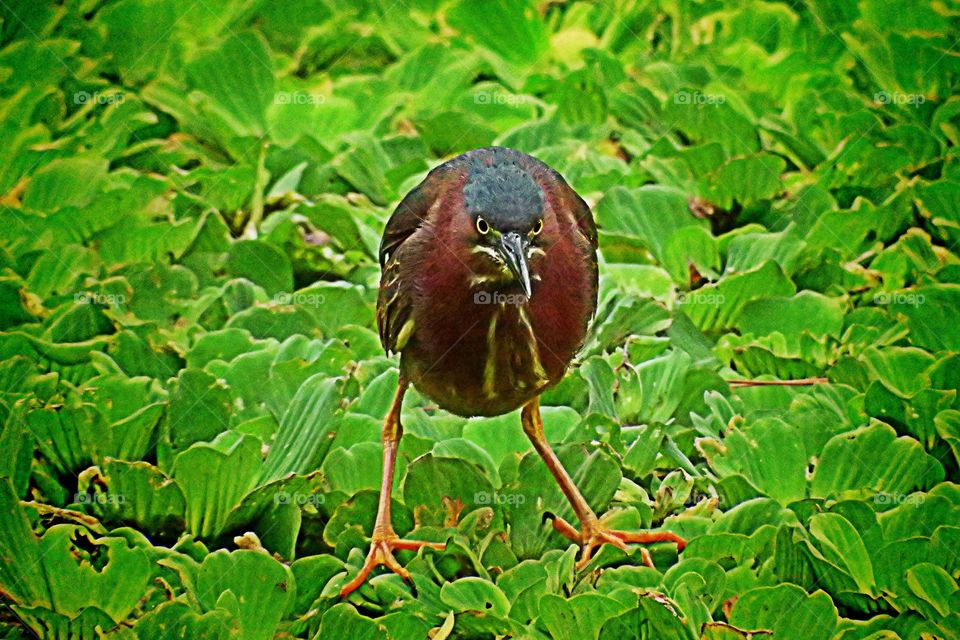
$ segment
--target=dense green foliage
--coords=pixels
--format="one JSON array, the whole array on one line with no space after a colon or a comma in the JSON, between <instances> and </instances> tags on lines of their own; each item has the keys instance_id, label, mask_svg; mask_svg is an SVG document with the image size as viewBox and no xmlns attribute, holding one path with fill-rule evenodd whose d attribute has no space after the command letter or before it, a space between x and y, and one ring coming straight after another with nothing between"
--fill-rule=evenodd
<instances>
[{"instance_id":1,"label":"dense green foliage","mask_svg":"<svg viewBox=\"0 0 960 640\"><path fill-rule=\"evenodd\" d=\"M958 11L953 3L664 1L558 2L535 7L516 0L452 1L66 0L62 3L0 2L0 140L0 589L0 636L133 639L407 638L446 637L744 639L836 639L960 637L960 398L960 259L960 211ZM544 523L544 513L573 514L520 430L518 415L465 421L436 410L413 392L407 399L394 509L399 533L448 542L447 551L402 555L416 579L417 599L396 575L384 574L341 603L336 591L361 565L373 520L380 467L379 429L397 381L396 359L383 356L375 331L376 247L390 208L443 157L495 142L531 153L557 168L592 205L601 228L601 307L578 367L544 398L547 433L595 509L621 528L667 528L691 540L683 554L666 544L652 548L656 570L642 566L639 551L606 547L583 572L573 570L577 549ZM742 386L727 381L824 378L806 386Z\"/></svg>"}]
</instances>

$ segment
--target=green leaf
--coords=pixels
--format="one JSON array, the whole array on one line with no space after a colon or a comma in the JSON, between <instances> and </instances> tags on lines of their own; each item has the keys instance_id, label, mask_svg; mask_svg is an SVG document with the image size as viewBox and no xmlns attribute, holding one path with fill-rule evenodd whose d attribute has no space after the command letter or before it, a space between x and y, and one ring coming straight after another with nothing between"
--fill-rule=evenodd
<instances>
[{"instance_id":1,"label":"green leaf","mask_svg":"<svg viewBox=\"0 0 960 640\"><path fill-rule=\"evenodd\" d=\"M200 369L187 367L181 370L172 386L166 425L171 445L176 449L183 449L196 442L213 440L216 436L228 428L230 420L232 400L229 389L212 375Z\"/></svg>"},{"instance_id":2,"label":"green leaf","mask_svg":"<svg viewBox=\"0 0 960 640\"><path fill-rule=\"evenodd\" d=\"M624 242L631 246L646 249L658 260L663 261L667 244L675 233L689 226L705 226L689 210L686 196L678 190L659 186L645 186L634 190L617 186L608 191L596 207L595 215L603 234L610 234L612 243Z\"/></svg>"},{"instance_id":3,"label":"green leaf","mask_svg":"<svg viewBox=\"0 0 960 640\"><path fill-rule=\"evenodd\" d=\"M544 514L559 516L571 522L577 521L567 499L539 456L534 452L529 452L520 460L516 482L506 482L499 492L508 498L506 514L511 525L510 540L514 553L521 559L539 556L551 545L550 524L544 524ZM620 486L622 474L618 465L609 455L602 451L586 452L583 446L574 444L556 448L556 453L565 469L595 512L602 513ZM560 548L567 548L569 543L566 539L553 536L554 541L560 544Z\"/></svg>"},{"instance_id":4,"label":"green leaf","mask_svg":"<svg viewBox=\"0 0 960 640\"><path fill-rule=\"evenodd\" d=\"M615 399L617 414L622 422L666 422L674 415L686 395L688 381L691 377L691 358L686 352L673 350L663 356L651 359L636 366L623 369L618 377L618 386Z\"/></svg>"},{"instance_id":5,"label":"green leaf","mask_svg":"<svg viewBox=\"0 0 960 640\"><path fill-rule=\"evenodd\" d=\"M670 315L666 308L652 300L622 294L618 292L605 297L599 306L593 329L593 336L584 348L586 354L593 355L612 349L621 344L632 335L642 336L654 334L667 328L670 323Z\"/></svg>"},{"instance_id":6,"label":"green leaf","mask_svg":"<svg viewBox=\"0 0 960 640\"><path fill-rule=\"evenodd\" d=\"M755 124L736 111L724 94L687 89L680 89L668 97L663 113L662 120L667 127L680 130L693 142L715 142L719 143L725 155L729 157L751 154L757 151L759 146L758 135ZM674 71L674 77L670 78L670 82L676 84L677 78Z\"/></svg>"},{"instance_id":7,"label":"green leaf","mask_svg":"<svg viewBox=\"0 0 960 640\"><path fill-rule=\"evenodd\" d=\"M812 517L808 525L811 533L820 544L820 548L833 563L846 569L848 574L854 579L861 592L875 597L879 595L876 588L871 560L863 541L853 525L841 515L832 513L822 513Z\"/></svg>"},{"instance_id":8,"label":"green leaf","mask_svg":"<svg viewBox=\"0 0 960 640\"><path fill-rule=\"evenodd\" d=\"M112 440L109 427L104 417L94 405L75 401L59 409L53 407L33 410L26 415L26 422L36 441L38 449L62 473L79 471L99 458L100 449Z\"/></svg>"},{"instance_id":9,"label":"green leaf","mask_svg":"<svg viewBox=\"0 0 960 640\"><path fill-rule=\"evenodd\" d=\"M951 312L960 306L960 284L944 284L919 287L912 290L916 297L896 298L891 305L891 311L905 317L911 332L911 341L915 346L932 350L946 350L955 351L960 350L960 330L952 320Z\"/></svg>"},{"instance_id":10,"label":"green leaf","mask_svg":"<svg viewBox=\"0 0 960 640\"><path fill-rule=\"evenodd\" d=\"M467 1L461 1L452 6L445 16L449 24L495 56L498 69L509 80L517 78L539 60L547 47L547 36L544 24L539 18L536 7L528 1L512 2L505 0L497 0L483 6ZM489 20L490 15L497 15L497 20Z\"/></svg>"},{"instance_id":11,"label":"green leaf","mask_svg":"<svg viewBox=\"0 0 960 640\"><path fill-rule=\"evenodd\" d=\"M292 294L292 301L304 307L312 316L324 335L329 336L334 334L345 326L353 324L368 327L375 325L374 309L362 288L343 282L331 283L319 282Z\"/></svg>"},{"instance_id":12,"label":"green leaf","mask_svg":"<svg viewBox=\"0 0 960 640\"><path fill-rule=\"evenodd\" d=\"M510 603L503 592L497 586L486 580L474 577L468 577L444 584L440 591L440 598L443 603L458 612L467 612L477 615L491 615L499 617L506 617L510 609Z\"/></svg>"},{"instance_id":13,"label":"green leaf","mask_svg":"<svg viewBox=\"0 0 960 640\"><path fill-rule=\"evenodd\" d=\"M317 635L335 633L344 637L359 640L381 640L386 636L386 629L380 622L360 614L350 603L338 603L325 612L322 617L320 630Z\"/></svg>"},{"instance_id":14,"label":"green leaf","mask_svg":"<svg viewBox=\"0 0 960 640\"><path fill-rule=\"evenodd\" d=\"M213 538L222 533L229 513L253 487L259 472L260 442L251 436L237 436L229 432L211 444L198 442L175 457L172 474L186 499L187 530L196 537Z\"/></svg>"},{"instance_id":15,"label":"green leaf","mask_svg":"<svg viewBox=\"0 0 960 640\"><path fill-rule=\"evenodd\" d=\"M811 480L811 495L815 497L839 497L848 492L862 495L867 494L884 493L899 496L908 494L916 487L932 486L943 479L944 471L939 462L924 452L923 447L914 439L904 436L899 438L891 427L882 423L875 423L850 432L836 435L828 441L819 459Z\"/></svg>"},{"instance_id":16,"label":"green leaf","mask_svg":"<svg viewBox=\"0 0 960 640\"><path fill-rule=\"evenodd\" d=\"M798 268L806 244L798 235L793 228L789 227L782 232L764 233L739 233L730 239L726 246L726 268L733 272L745 272L759 267L768 261L777 262L787 275L792 275Z\"/></svg>"},{"instance_id":17,"label":"green leaf","mask_svg":"<svg viewBox=\"0 0 960 640\"><path fill-rule=\"evenodd\" d=\"M262 137L266 131L265 110L274 97L274 78L270 54L262 37L251 33L232 34L216 47L203 52L186 66L187 76L192 86L205 95L198 100L202 110L226 124L234 135ZM228 68L232 72L224 73Z\"/></svg>"},{"instance_id":18,"label":"green leaf","mask_svg":"<svg viewBox=\"0 0 960 640\"><path fill-rule=\"evenodd\" d=\"M459 501L463 506L463 512L466 513L478 507L494 504L495 498L494 485L479 466L464 460L444 457L431 453L420 457L408 464L403 484L403 501L406 506L417 513L419 523L434 526L443 526L451 519L451 506Z\"/></svg>"},{"instance_id":19,"label":"green leaf","mask_svg":"<svg viewBox=\"0 0 960 640\"><path fill-rule=\"evenodd\" d=\"M40 552L48 579L53 609L71 617L78 615L86 608L96 606L117 622L124 620L136 607L151 575L150 561L142 549L131 547L125 539L117 537L106 537L95 539L82 527L74 525L56 525L48 529L40 541Z\"/></svg>"},{"instance_id":20,"label":"green leaf","mask_svg":"<svg viewBox=\"0 0 960 640\"><path fill-rule=\"evenodd\" d=\"M727 433L722 442L716 439L705 439L698 442L698 446L713 469L721 476L740 474L764 494L785 505L805 497L807 490L806 472L808 461L799 429L777 418L770 417L757 420L740 429L736 429Z\"/></svg>"},{"instance_id":21,"label":"green leaf","mask_svg":"<svg viewBox=\"0 0 960 640\"><path fill-rule=\"evenodd\" d=\"M44 252L35 263L26 279L29 290L43 299L47 299L53 294L65 294L79 287L78 278L83 275L95 273L96 256L93 251L79 245L70 244L55 251ZM78 294L75 298L85 302L89 300Z\"/></svg>"},{"instance_id":22,"label":"green leaf","mask_svg":"<svg viewBox=\"0 0 960 640\"><path fill-rule=\"evenodd\" d=\"M716 284L709 284L692 292L681 301L679 307L701 331L712 331L734 327L745 306L751 300L774 296L791 296L795 294L795 286L784 274L781 268L775 262L767 262L758 269L725 277Z\"/></svg>"},{"instance_id":23,"label":"green leaf","mask_svg":"<svg viewBox=\"0 0 960 640\"><path fill-rule=\"evenodd\" d=\"M291 570L265 553L241 549L230 553L221 550L207 556L200 566L197 581L197 598L207 610L215 609L225 593L232 593L239 605L239 626L242 637L254 640L269 640L275 636L279 622L292 604L296 591L296 585Z\"/></svg>"},{"instance_id":24,"label":"green leaf","mask_svg":"<svg viewBox=\"0 0 960 640\"><path fill-rule=\"evenodd\" d=\"M667 637L682 640L693 640L694 637L683 623L676 605L661 594L657 592L635 596L635 606L609 619L603 627L599 636L600 640L611 640L615 638L654 638Z\"/></svg>"},{"instance_id":25,"label":"green leaf","mask_svg":"<svg viewBox=\"0 0 960 640\"><path fill-rule=\"evenodd\" d=\"M957 594L960 589L951 575L942 568L936 565L928 563L920 563L907 570L907 583L916 596L923 599L931 605L935 611L935 616L929 617L941 616L945 617L956 610Z\"/></svg>"},{"instance_id":26,"label":"green leaf","mask_svg":"<svg viewBox=\"0 0 960 640\"><path fill-rule=\"evenodd\" d=\"M148 637L160 640L176 640L188 637L207 638L214 640L226 640L232 635L239 634L239 622L229 610L221 607L202 613L195 610L185 603L177 601L169 601L146 613L133 627L139 637Z\"/></svg>"},{"instance_id":27,"label":"green leaf","mask_svg":"<svg viewBox=\"0 0 960 640\"><path fill-rule=\"evenodd\" d=\"M5 477L11 481L15 494L22 497L27 490L31 474L31 466L33 461L36 445L30 431L24 421L21 408L14 408L6 417L0 429L0 450L5 451L5 456L0 461L0 478ZM4 414L2 402L0 400L0 417Z\"/></svg>"},{"instance_id":28,"label":"green leaf","mask_svg":"<svg viewBox=\"0 0 960 640\"><path fill-rule=\"evenodd\" d=\"M838 624L837 611L829 596L821 590L809 595L796 585L790 584L782 584L771 587L759 587L746 592L738 600L734 607L729 620L732 625L746 629L767 629L773 631L774 638L798 638L831 637Z\"/></svg>"},{"instance_id":29,"label":"green leaf","mask_svg":"<svg viewBox=\"0 0 960 640\"><path fill-rule=\"evenodd\" d=\"M90 488L85 486L83 476L79 488L87 491L95 489L89 498L100 518L108 522L135 523L138 528L153 535L182 531L185 525L186 501L182 489L159 469L146 462L132 462L107 458L102 465L102 472L93 476Z\"/></svg>"},{"instance_id":30,"label":"green leaf","mask_svg":"<svg viewBox=\"0 0 960 640\"><path fill-rule=\"evenodd\" d=\"M106 160L92 157L74 157L55 160L43 167L34 174L23 201L24 207L47 213L66 207L82 207L91 203L101 190L107 174L108 164Z\"/></svg>"},{"instance_id":31,"label":"green leaf","mask_svg":"<svg viewBox=\"0 0 960 640\"><path fill-rule=\"evenodd\" d=\"M952 410L947 410L937 414L934 421L938 435L949 445L957 462L960 462L960 411Z\"/></svg>"},{"instance_id":32,"label":"green leaf","mask_svg":"<svg viewBox=\"0 0 960 640\"><path fill-rule=\"evenodd\" d=\"M102 635L102 630L114 627L115 623L110 616L97 607L86 607L79 615L72 617L41 607L26 607L14 606L13 609L28 628L39 634L41 633L48 637L65 638L76 638L80 640L94 640Z\"/></svg>"},{"instance_id":33,"label":"green leaf","mask_svg":"<svg viewBox=\"0 0 960 640\"><path fill-rule=\"evenodd\" d=\"M872 374L890 391L903 398L910 398L931 385L926 372L933 364L935 360L932 355L921 349L909 347L885 347L881 349L872 347L864 350L863 357Z\"/></svg>"},{"instance_id":34,"label":"green leaf","mask_svg":"<svg viewBox=\"0 0 960 640\"><path fill-rule=\"evenodd\" d=\"M20 506L19 501L8 478L0 476L0 508L9 515L0 520L0 564L0 585L15 603L36 605L47 607L52 606L53 600L44 567L41 563L43 556L40 544L33 532L26 514Z\"/></svg>"},{"instance_id":35,"label":"green leaf","mask_svg":"<svg viewBox=\"0 0 960 640\"><path fill-rule=\"evenodd\" d=\"M632 471L638 477L643 477L652 471L665 436L663 425L655 424L653 425L643 425L638 428L637 435L629 447L623 459L623 467Z\"/></svg>"},{"instance_id":36,"label":"green leaf","mask_svg":"<svg viewBox=\"0 0 960 640\"><path fill-rule=\"evenodd\" d=\"M622 611L622 605L614 599L594 593L585 593L566 600L558 595L546 594L540 599L540 615L552 638L573 640L584 638L597 638L605 622Z\"/></svg>"},{"instance_id":37,"label":"green leaf","mask_svg":"<svg viewBox=\"0 0 960 640\"><path fill-rule=\"evenodd\" d=\"M762 154L733 158L701 179L701 195L725 209L730 209L735 201L745 206L773 196L781 189L781 176L786 166L784 160L778 156Z\"/></svg>"},{"instance_id":38,"label":"green leaf","mask_svg":"<svg viewBox=\"0 0 960 640\"><path fill-rule=\"evenodd\" d=\"M271 244L260 240L241 240L232 245L228 255L226 267L231 274L237 277L245 278L264 288L268 294L272 295L291 290L293 286L293 279L292 270L289 259L283 252Z\"/></svg>"},{"instance_id":39,"label":"green leaf","mask_svg":"<svg viewBox=\"0 0 960 640\"><path fill-rule=\"evenodd\" d=\"M813 291L801 291L791 297L770 296L749 301L742 308L736 321L736 325L743 334L751 333L762 337L779 331L785 338L787 347L794 353L801 351L800 336L806 333L813 336L829 336L839 339L843 327L844 305L841 300L827 297Z\"/></svg>"},{"instance_id":40,"label":"green leaf","mask_svg":"<svg viewBox=\"0 0 960 640\"><path fill-rule=\"evenodd\" d=\"M107 36L103 39L113 63L129 85L137 85L161 71L176 40L168 37L176 24L177 13L172 5L154 3L147 0L125 0L107 7L96 15L96 20L106 28ZM145 51L142 42L152 42L156 45Z\"/></svg>"},{"instance_id":41,"label":"green leaf","mask_svg":"<svg viewBox=\"0 0 960 640\"><path fill-rule=\"evenodd\" d=\"M281 478L291 473L307 473L320 467L330 447L340 422L339 381L322 374L317 374L305 380L290 403L280 422L280 427L258 475L260 484Z\"/></svg>"},{"instance_id":42,"label":"green leaf","mask_svg":"<svg viewBox=\"0 0 960 640\"><path fill-rule=\"evenodd\" d=\"M332 490L341 491L348 495L353 495L363 490L377 490L380 485L380 476L382 468L382 445L378 442L362 442L356 444L349 449L337 448L332 450L324 461L322 469Z\"/></svg>"}]
</instances>

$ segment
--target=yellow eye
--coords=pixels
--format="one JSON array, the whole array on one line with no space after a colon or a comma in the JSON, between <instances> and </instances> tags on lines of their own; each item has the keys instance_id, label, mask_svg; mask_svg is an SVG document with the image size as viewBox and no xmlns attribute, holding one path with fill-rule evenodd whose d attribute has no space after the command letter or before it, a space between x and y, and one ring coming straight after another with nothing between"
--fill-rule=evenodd
<instances>
[{"instance_id":1,"label":"yellow eye","mask_svg":"<svg viewBox=\"0 0 960 640\"><path fill-rule=\"evenodd\" d=\"M532 229L532 235L539 235L543 229L544 224L542 219L538 219L535 223Z\"/></svg>"},{"instance_id":2,"label":"yellow eye","mask_svg":"<svg viewBox=\"0 0 960 640\"><path fill-rule=\"evenodd\" d=\"M476 228L478 232L482 235L486 235L490 230L490 225L483 218L478 216L476 220Z\"/></svg>"}]
</instances>

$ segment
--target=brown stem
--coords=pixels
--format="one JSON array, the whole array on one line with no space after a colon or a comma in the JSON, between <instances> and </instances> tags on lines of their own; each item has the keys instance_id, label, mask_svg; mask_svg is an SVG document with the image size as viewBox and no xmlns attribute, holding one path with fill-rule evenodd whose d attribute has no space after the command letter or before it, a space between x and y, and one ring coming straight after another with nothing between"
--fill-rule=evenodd
<instances>
[{"instance_id":1,"label":"brown stem","mask_svg":"<svg viewBox=\"0 0 960 640\"><path fill-rule=\"evenodd\" d=\"M781 381L779 380L727 380L729 386L733 388L741 387L764 386L808 386L818 384L824 384L828 382L828 379L824 377L814 377L801 379Z\"/></svg>"}]
</instances>

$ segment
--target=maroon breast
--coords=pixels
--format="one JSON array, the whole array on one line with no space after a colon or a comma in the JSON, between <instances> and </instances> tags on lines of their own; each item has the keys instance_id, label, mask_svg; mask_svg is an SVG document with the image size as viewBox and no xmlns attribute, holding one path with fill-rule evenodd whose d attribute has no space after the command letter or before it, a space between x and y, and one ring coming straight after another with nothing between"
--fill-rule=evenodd
<instances>
[{"instance_id":1,"label":"maroon breast","mask_svg":"<svg viewBox=\"0 0 960 640\"><path fill-rule=\"evenodd\" d=\"M412 313L415 329L402 354L401 367L405 376L421 392L444 409L463 416L502 414L516 409L560 381L584 339L596 304L596 272L592 245L575 231L561 235L530 259L534 293L527 301L517 286L495 287L477 280L477 262L482 256L464 256L448 243L443 227L422 227L412 239L411 251L417 254L419 266L405 276L412 278Z\"/></svg>"}]
</instances>

